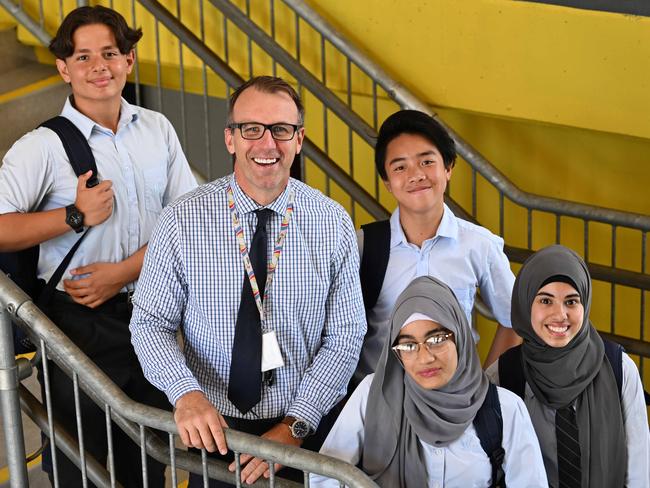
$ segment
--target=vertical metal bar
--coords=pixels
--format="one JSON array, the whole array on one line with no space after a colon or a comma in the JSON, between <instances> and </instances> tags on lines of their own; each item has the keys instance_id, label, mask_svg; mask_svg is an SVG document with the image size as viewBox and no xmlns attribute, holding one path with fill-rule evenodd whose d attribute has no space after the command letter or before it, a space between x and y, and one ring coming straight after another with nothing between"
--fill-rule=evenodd
<instances>
[{"instance_id":1,"label":"vertical metal bar","mask_svg":"<svg viewBox=\"0 0 650 488\"><path fill-rule=\"evenodd\" d=\"M296 44L296 59L299 63L301 58L300 37L300 19L298 14L296 11L295 18L295 22Z\"/></svg>"},{"instance_id":2,"label":"vertical metal bar","mask_svg":"<svg viewBox=\"0 0 650 488\"><path fill-rule=\"evenodd\" d=\"M182 134L181 139L183 150L187 152L187 131L186 122L185 99L185 87L183 51L183 42L178 38L179 54L179 81L180 85L179 87L180 101L181 109L180 107L181 121L181 130ZM180 23L182 21L180 0L176 1L177 18Z\"/></svg>"},{"instance_id":3,"label":"vertical metal bar","mask_svg":"<svg viewBox=\"0 0 650 488\"><path fill-rule=\"evenodd\" d=\"M532 209L528 208L527 211L527 245L528 249L532 250Z\"/></svg>"},{"instance_id":4,"label":"vertical metal bar","mask_svg":"<svg viewBox=\"0 0 650 488\"><path fill-rule=\"evenodd\" d=\"M42 30L43 28L44 30L44 13L43 0L39 0L39 24Z\"/></svg>"},{"instance_id":5,"label":"vertical metal bar","mask_svg":"<svg viewBox=\"0 0 650 488\"><path fill-rule=\"evenodd\" d=\"M611 294L611 302L610 325L611 334L615 334L615 323L616 301L616 295L615 284L611 282L610 286ZM616 268L616 234L617 226L612 224L612 247L611 264L612 268Z\"/></svg>"},{"instance_id":6,"label":"vertical metal bar","mask_svg":"<svg viewBox=\"0 0 650 488\"><path fill-rule=\"evenodd\" d=\"M239 488L241 485L241 464L240 455L239 451L234 453L235 457L235 477L236 487Z\"/></svg>"},{"instance_id":7,"label":"vertical metal bar","mask_svg":"<svg viewBox=\"0 0 650 488\"><path fill-rule=\"evenodd\" d=\"M13 333L10 315L4 307L0 307L0 406L5 442L5 450L11 488L28 487L25 446L18 391L18 377L14 351Z\"/></svg>"},{"instance_id":8,"label":"vertical metal bar","mask_svg":"<svg viewBox=\"0 0 650 488\"><path fill-rule=\"evenodd\" d=\"M271 32L271 36L274 41L275 39L275 0L270 0L270 16ZM272 59L272 74L274 77L277 76L277 65L275 59Z\"/></svg>"},{"instance_id":9,"label":"vertical metal bar","mask_svg":"<svg viewBox=\"0 0 650 488\"><path fill-rule=\"evenodd\" d=\"M156 18L155 23L155 40L156 62L156 76L158 108L159 112L163 112L162 82L161 66L160 43L159 22Z\"/></svg>"},{"instance_id":10,"label":"vertical metal bar","mask_svg":"<svg viewBox=\"0 0 650 488\"><path fill-rule=\"evenodd\" d=\"M227 20L226 16L222 14L223 24L224 46L224 60L227 65L229 62L229 54L228 33Z\"/></svg>"},{"instance_id":11,"label":"vertical metal bar","mask_svg":"<svg viewBox=\"0 0 650 488\"><path fill-rule=\"evenodd\" d=\"M204 488L209 488L209 481L207 469L207 453L205 449L201 449L202 471L203 484Z\"/></svg>"},{"instance_id":12,"label":"vertical metal bar","mask_svg":"<svg viewBox=\"0 0 650 488\"><path fill-rule=\"evenodd\" d=\"M505 228L504 219L504 194L501 190L499 193L499 234L502 238L504 235L504 226Z\"/></svg>"},{"instance_id":13,"label":"vertical metal bar","mask_svg":"<svg viewBox=\"0 0 650 488\"><path fill-rule=\"evenodd\" d=\"M105 404L105 421L107 437L107 456L108 470L110 474L111 487L116 487L116 478L114 458L113 439L112 433L111 416L111 407L107 404Z\"/></svg>"},{"instance_id":14,"label":"vertical metal bar","mask_svg":"<svg viewBox=\"0 0 650 488\"><path fill-rule=\"evenodd\" d=\"M59 484L58 477L58 468L56 448L56 438L54 430L54 424L50 386L49 367L49 361L47 357L47 351L45 343L42 338L40 341L40 347L42 355L42 362L46 408L48 419L48 426L52 463L54 482L54 488L58 488Z\"/></svg>"},{"instance_id":15,"label":"vertical metal bar","mask_svg":"<svg viewBox=\"0 0 650 488\"><path fill-rule=\"evenodd\" d=\"M176 470L176 466L175 445L174 434L169 433L169 439L170 459L171 483L172 487L177 487L178 483Z\"/></svg>"},{"instance_id":16,"label":"vertical metal bar","mask_svg":"<svg viewBox=\"0 0 650 488\"><path fill-rule=\"evenodd\" d=\"M639 334L640 340L645 341L645 290L640 288L640 336ZM641 246L641 272L646 274L646 260L647 232L643 231L642 233ZM640 355L640 365L639 369L642 383L644 379L644 357Z\"/></svg>"},{"instance_id":17,"label":"vertical metal bar","mask_svg":"<svg viewBox=\"0 0 650 488\"><path fill-rule=\"evenodd\" d=\"M272 460L267 460L267 462L269 466L269 471L270 475L269 477L269 481L271 488L275 487L275 462Z\"/></svg>"},{"instance_id":18,"label":"vertical metal bar","mask_svg":"<svg viewBox=\"0 0 650 488\"><path fill-rule=\"evenodd\" d=\"M475 219L477 214L477 170L472 166L471 173L472 201L471 206L472 204L472 215Z\"/></svg>"},{"instance_id":19,"label":"vertical metal bar","mask_svg":"<svg viewBox=\"0 0 650 488\"><path fill-rule=\"evenodd\" d=\"M84 441L82 418L80 403L79 386L78 376L76 372L73 372L73 389L75 408L75 413L77 425L77 431L79 450L82 479L82 484L84 488L88 486Z\"/></svg>"},{"instance_id":20,"label":"vertical metal bar","mask_svg":"<svg viewBox=\"0 0 650 488\"><path fill-rule=\"evenodd\" d=\"M140 440L141 463L142 471L143 487L149 487L148 478L147 459L146 446L145 433L145 429L144 425L140 424L139 426Z\"/></svg>"},{"instance_id":21,"label":"vertical metal bar","mask_svg":"<svg viewBox=\"0 0 650 488\"><path fill-rule=\"evenodd\" d=\"M354 144L353 131L351 127L348 127L348 138L349 160L349 173L350 177L354 178L355 171L354 170ZM351 79L352 73L352 64L350 58L347 58L346 73L347 71L347 103L349 108L352 109L352 83ZM355 222L355 207L354 200L350 197L351 204L350 211L350 215L353 222Z\"/></svg>"},{"instance_id":22,"label":"vertical metal bar","mask_svg":"<svg viewBox=\"0 0 650 488\"><path fill-rule=\"evenodd\" d=\"M136 105L141 105L140 75L139 64L139 59L137 47L137 43L134 47L135 55L136 53L135 60L134 74L135 82L135 99ZM136 19L136 15L135 0L131 0L131 9L133 29L137 28Z\"/></svg>"},{"instance_id":23,"label":"vertical metal bar","mask_svg":"<svg viewBox=\"0 0 650 488\"><path fill-rule=\"evenodd\" d=\"M249 35L247 39L248 64L249 78L253 78L253 65L252 44L252 40ZM245 5L246 15L250 18L251 15L250 10L250 0L246 0Z\"/></svg>"},{"instance_id":24,"label":"vertical metal bar","mask_svg":"<svg viewBox=\"0 0 650 488\"><path fill-rule=\"evenodd\" d=\"M585 262L588 262L589 258L589 221L585 220L584 223L584 254L583 252Z\"/></svg>"},{"instance_id":25,"label":"vertical metal bar","mask_svg":"<svg viewBox=\"0 0 650 488\"><path fill-rule=\"evenodd\" d=\"M377 132L378 128L378 116L377 93L377 83L373 78L372 86L372 90L373 120L373 127ZM380 189L380 176L378 172L374 170L375 180L375 198L379 201Z\"/></svg>"},{"instance_id":26,"label":"vertical metal bar","mask_svg":"<svg viewBox=\"0 0 650 488\"><path fill-rule=\"evenodd\" d=\"M556 220L556 226L555 224L556 230L556 244L560 244L561 238L561 217L559 214L555 214Z\"/></svg>"},{"instance_id":27,"label":"vertical metal bar","mask_svg":"<svg viewBox=\"0 0 650 488\"><path fill-rule=\"evenodd\" d=\"M202 62L203 101L204 123L205 150L207 166L207 180L212 182L211 140L210 125L209 116L210 112L208 91L207 68L205 62ZM199 0L199 16L201 40L205 44L205 28L204 5L204 0Z\"/></svg>"}]
</instances>

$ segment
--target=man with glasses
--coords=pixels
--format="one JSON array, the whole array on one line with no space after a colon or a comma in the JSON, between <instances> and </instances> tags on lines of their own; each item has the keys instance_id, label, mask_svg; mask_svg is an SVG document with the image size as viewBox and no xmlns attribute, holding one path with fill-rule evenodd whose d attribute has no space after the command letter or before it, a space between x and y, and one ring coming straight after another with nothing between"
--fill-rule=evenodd
<instances>
[{"instance_id":1,"label":"man with glasses","mask_svg":"<svg viewBox=\"0 0 650 488\"><path fill-rule=\"evenodd\" d=\"M231 94L225 145L234 158L234 174L205 185L171 205L163 213L149 245L134 302L135 310L131 326L134 347L148 379L165 393L176 408L175 417L181 438L188 447L202 448L228 456L223 430L226 426L286 444L317 449L322 439L322 419L344 393L357 361L366 327L358 274L358 255L353 224L342 207L317 191L289 177L291 164L301 149L304 136L302 103L293 88L280 78L260 77L250 80ZM243 454L241 480L252 484L260 475L269 476L268 466L260 459ZM189 487L202 486L200 476L191 476ZM175 338L180 327L185 345L180 349ZM283 473L301 481L303 473ZM212 480L209 486L230 486Z\"/></svg>"}]
</instances>

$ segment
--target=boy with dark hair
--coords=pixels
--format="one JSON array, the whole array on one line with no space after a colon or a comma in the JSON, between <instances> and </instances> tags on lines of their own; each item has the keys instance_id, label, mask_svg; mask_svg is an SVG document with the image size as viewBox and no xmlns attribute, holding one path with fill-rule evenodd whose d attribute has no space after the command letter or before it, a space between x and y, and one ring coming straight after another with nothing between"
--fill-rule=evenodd
<instances>
[{"instance_id":1,"label":"boy with dark hair","mask_svg":"<svg viewBox=\"0 0 650 488\"><path fill-rule=\"evenodd\" d=\"M16 251L40 244L38 277L47 281L84 230L91 228L73 258L46 309L49 316L116 384L135 400L162 408L170 409L165 397L145 380L130 343L128 327L132 309L130 298L139 275L147 243L155 223L164 206L197 185L173 128L162 114L131 105L122 98L121 94L134 62L134 47L142 32L130 28L120 14L107 7L79 7L65 18L50 46L56 57L56 66L63 80L70 84L72 94L66 101L61 115L71 121L86 138L96 160L99 184L87 187L92 172L76 177L59 138L51 129L41 127L25 135L7 152L0 170L0 251ZM126 487L143 485L139 449L118 427L112 429L115 467L118 481ZM85 450L102 463L106 463L107 447L104 413L83 394L81 404ZM54 418L73 435L76 431L72 384L64 372L52 363L49 370ZM82 486L80 471L57 450L58 486ZM149 459L149 486L164 486L164 466Z\"/></svg>"},{"instance_id":2,"label":"boy with dark hair","mask_svg":"<svg viewBox=\"0 0 650 488\"><path fill-rule=\"evenodd\" d=\"M444 202L444 193L451 176L456 156L454 141L437 121L425 113L413 110L402 110L390 116L380 128L375 150L375 162L377 170L388 190L398 200L398 207L388 221L372 223L362 227L358 234L359 245L362 258L361 277L368 322L368 328L357 369L353 378L353 385L361 381L365 375L374 372L388 329L389 315L398 296L415 277L428 275L440 279L452 288L470 322L477 287L481 292L481 296L500 324L486 363L490 364L502 352L519 343L519 339L510 328L510 300L514 277L503 249L503 240L486 229L456 217ZM474 338L478 341L478 334L473 330Z\"/></svg>"}]
</instances>

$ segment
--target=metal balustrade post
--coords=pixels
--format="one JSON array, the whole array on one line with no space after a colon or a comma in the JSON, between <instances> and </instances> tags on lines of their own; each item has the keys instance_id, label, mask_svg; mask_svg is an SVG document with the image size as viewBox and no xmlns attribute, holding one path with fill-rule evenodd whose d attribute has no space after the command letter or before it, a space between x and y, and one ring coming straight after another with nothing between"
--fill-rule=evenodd
<instances>
[{"instance_id":1,"label":"metal balustrade post","mask_svg":"<svg viewBox=\"0 0 650 488\"><path fill-rule=\"evenodd\" d=\"M5 449L9 474L10 488L21 488L29 486L25 459L26 457L18 388L19 383L18 376L18 370L14 354L13 335L11 320L9 313L3 306L0 310L0 409L5 437Z\"/></svg>"}]
</instances>

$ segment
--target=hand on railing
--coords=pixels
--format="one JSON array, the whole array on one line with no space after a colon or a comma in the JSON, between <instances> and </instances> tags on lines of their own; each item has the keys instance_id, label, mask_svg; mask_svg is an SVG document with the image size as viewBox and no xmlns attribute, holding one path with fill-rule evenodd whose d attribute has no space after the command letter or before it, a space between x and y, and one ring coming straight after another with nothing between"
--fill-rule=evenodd
<instances>
[{"instance_id":1,"label":"hand on railing","mask_svg":"<svg viewBox=\"0 0 650 488\"><path fill-rule=\"evenodd\" d=\"M174 417L180 438L185 446L200 449L204 448L211 453L217 450L224 456L227 452L227 446L223 429L228 427L224 418L200 391L191 391L179 398L176 403Z\"/></svg>"}]
</instances>

